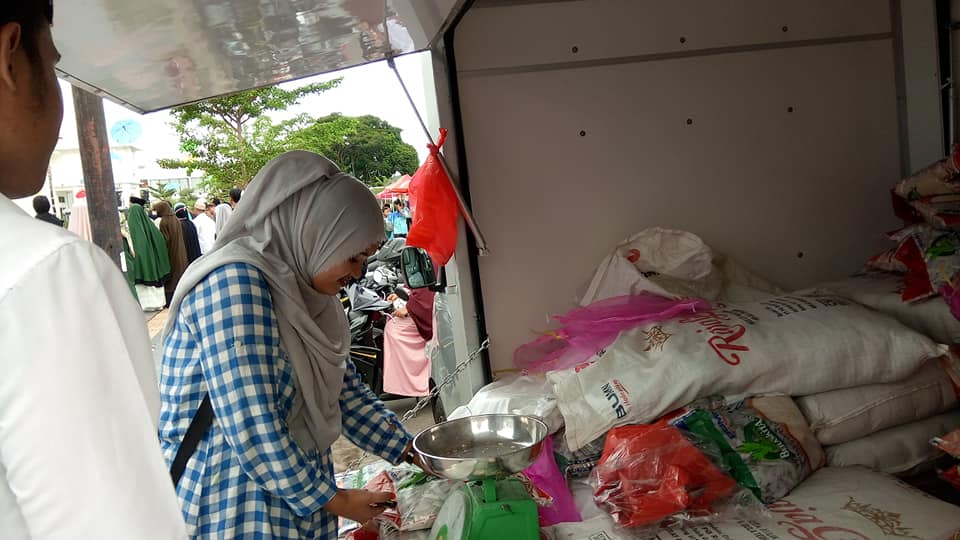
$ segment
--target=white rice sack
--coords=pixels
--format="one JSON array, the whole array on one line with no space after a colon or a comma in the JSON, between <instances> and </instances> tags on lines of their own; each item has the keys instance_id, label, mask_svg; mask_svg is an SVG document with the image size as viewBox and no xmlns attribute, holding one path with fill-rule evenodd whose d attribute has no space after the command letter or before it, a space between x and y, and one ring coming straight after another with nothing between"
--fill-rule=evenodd
<instances>
[{"instance_id":1,"label":"white rice sack","mask_svg":"<svg viewBox=\"0 0 960 540\"><path fill-rule=\"evenodd\" d=\"M466 405L459 407L448 415L449 420L475 415L508 413L535 416L539 417L547 423L550 433L554 433L563 427L563 419L557 407L557 399L553 392L552 387L544 375L532 375L526 376L508 375L481 388Z\"/></svg>"},{"instance_id":2,"label":"white rice sack","mask_svg":"<svg viewBox=\"0 0 960 540\"><path fill-rule=\"evenodd\" d=\"M575 451L615 426L648 422L669 411L708 395L766 394L807 395L840 388L902 380L919 368L928 359L943 354L947 348L883 315L836 296L815 295L778 297L759 302L734 305L717 304L717 309L623 332L607 350L583 367L548 373L563 417L568 446Z\"/></svg>"},{"instance_id":3,"label":"white rice sack","mask_svg":"<svg viewBox=\"0 0 960 540\"><path fill-rule=\"evenodd\" d=\"M698 236L686 231L656 227L643 230L624 240L602 261L581 297L580 304L585 306L606 298L647 292L670 298L695 297L711 300L751 301L779 293L780 289L765 279L752 273L731 259L715 252Z\"/></svg>"},{"instance_id":4,"label":"white rice sack","mask_svg":"<svg viewBox=\"0 0 960 540\"><path fill-rule=\"evenodd\" d=\"M785 498L769 506L770 515L755 521L728 521L684 529L669 528L645 540L797 540L866 540L889 539L936 540L950 538L960 527L960 508L934 498L887 475L857 467L847 468L826 468L817 472ZM579 523L565 523L542 529L548 540L621 540L637 538L616 527L610 516L601 516Z\"/></svg>"},{"instance_id":5,"label":"white rice sack","mask_svg":"<svg viewBox=\"0 0 960 540\"><path fill-rule=\"evenodd\" d=\"M938 297L918 302L908 303L902 301L903 276L884 272L867 272L860 275L822 285L810 290L825 293L833 293L853 300L866 306L893 317L905 325L932 338L937 342L949 344L960 343L960 322L951 313L949 308L942 298Z\"/></svg>"},{"instance_id":6,"label":"white rice sack","mask_svg":"<svg viewBox=\"0 0 960 540\"><path fill-rule=\"evenodd\" d=\"M949 355L928 361L918 372L901 382L869 385L831 391L798 398L795 401L808 421L819 442L824 445L833 445L855 440L876 432L928 418L955 408L958 402L958 396L952 381L944 367L944 363L958 363Z\"/></svg>"},{"instance_id":7,"label":"white rice sack","mask_svg":"<svg viewBox=\"0 0 960 540\"><path fill-rule=\"evenodd\" d=\"M892 474L908 474L923 470L927 464L945 455L929 443L931 438L944 434L960 427L960 409L927 419L881 431L860 439L825 448L828 465L835 467L861 465Z\"/></svg>"}]
</instances>

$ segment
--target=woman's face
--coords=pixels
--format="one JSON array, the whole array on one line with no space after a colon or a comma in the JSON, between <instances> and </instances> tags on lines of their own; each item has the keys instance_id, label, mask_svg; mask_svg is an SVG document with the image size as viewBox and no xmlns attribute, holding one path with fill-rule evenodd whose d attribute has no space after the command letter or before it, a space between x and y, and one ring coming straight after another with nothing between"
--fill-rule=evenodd
<instances>
[{"instance_id":1,"label":"woman's face","mask_svg":"<svg viewBox=\"0 0 960 540\"><path fill-rule=\"evenodd\" d=\"M366 250L353 256L348 259L313 277L312 281L312 285L314 289L321 293L333 296L337 294L341 288L346 287L352 278L360 278L366 260L376 252L379 244L375 243L369 246Z\"/></svg>"}]
</instances>

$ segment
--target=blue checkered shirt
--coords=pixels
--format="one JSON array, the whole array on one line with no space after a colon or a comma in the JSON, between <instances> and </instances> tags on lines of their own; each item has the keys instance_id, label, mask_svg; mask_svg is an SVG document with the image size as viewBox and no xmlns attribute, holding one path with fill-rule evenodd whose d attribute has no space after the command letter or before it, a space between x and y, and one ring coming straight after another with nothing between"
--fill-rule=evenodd
<instances>
[{"instance_id":1,"label":"blue checkered shirt","mask_svg":"<svg viewBox=\"0 0 960 540\"><path fill-rule=\"evenodd\" d=\"M266 280L254 266L230 263L212 272L184 298L172 332L165 342L160 379L162 403L159 433L163 454L169 466L205 393L209 392L216 419L189 462L177 489L189 534L195 538L307 538L332 539L337 537L337 518L321 509L337 493L330 449L307 451L299 447L287 430L286 421L297 391L291 365L286 359ZM392 463L398 463L410 438L394 414L384 407L361 380L349 359L340 398L343 432L355 445Z\"/></svg>"}]
</instances>

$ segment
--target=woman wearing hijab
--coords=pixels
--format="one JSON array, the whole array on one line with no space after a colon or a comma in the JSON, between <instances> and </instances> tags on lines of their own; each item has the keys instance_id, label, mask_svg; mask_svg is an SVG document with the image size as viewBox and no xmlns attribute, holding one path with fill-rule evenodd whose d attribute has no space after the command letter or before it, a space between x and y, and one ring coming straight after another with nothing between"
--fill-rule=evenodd
<instances>
[{"instance_id":1,"label":"woman wearing hijab","mask_svg":"<svg viewBox=\"0 0 960 540\"><path fill-rule=\"evenodd\" d=\"M190 215L184 203L177 203L174 207L174 212L176 217L180 222L187 258L188 265L201 256L198 234L196 228L191 221Z\"/></svg>"},{"instance_id":2,"label":"woman wearing hijab","mask_svg":"<svg viewBox=\"0 0 960 540\"><path fill-rule=\"evenodd\" d=\"M166 305L168 305L173 296L176 287L188 264L186 249L183 234L183 229L178 219L174 216L172 208L168 202L160 201L154 205L153 210L157 214L159 222L159 229L165 240L170 266L170 278L165 282L164 286Z\"/></svg>"},{"instance_id":3,"label":"woman wearing hijab","mask_svg":"<svg viewBox=\"0 0 960 540\"><path fill-rule=\"evenodd\" d=\"M171 267L165 239L158 228L148 217L144 208L145 200L137 197L130 197L130 206L127 212L127 223L132 245L132 263L129 268L136 286L137 295L144 311L160 311L166 304L163 287L171 274Z\"/></svg>"},{"instance_id":4,"label":"woman wearing hijab","mask_svg":"<svg viewBox=\"0 0 960 540\"><path fill-rule=\"evenodd\" d=\"M82 238L89 241L93 240L85 190L81 190L76 194L74 202L69 215L68 224L68 230Z\"/></svg>"},{"instance_id":5,"label":"woman wearing hijab","mask_svg":"<svg viewBox=\"0 0 960 540\"><path fill-rule=\"evenodd\" d=\"M361 380L348 356L350 341L348 322L335 294L357 275L383 238L382 216L370 190L316 153L297 151L283 154L266 165L248 187L249 193L210 251L189 267L175 293L166 329L160 379L162 404L159 434L165 459L172 464L190 424L207 398L215 417L185 468L176 490L192 537L261 538L337 538L338 515L363 523L383 511L376 505L391 499L390 494L336 489L330 447L342 432L357 446L392 463L410 460L410 435Z\"/></svg>"},{"instance_id":6,"label":"woman wearing hijab","mask_svg":"<svg viewBox=\"0 0 960 540\"><path fill-rule=\"evenodd\" d=\"M216 205L215 214L216 236L219 237L232 214L232 207L226 203L220 203Z\"/></svg>"}]
</instances>

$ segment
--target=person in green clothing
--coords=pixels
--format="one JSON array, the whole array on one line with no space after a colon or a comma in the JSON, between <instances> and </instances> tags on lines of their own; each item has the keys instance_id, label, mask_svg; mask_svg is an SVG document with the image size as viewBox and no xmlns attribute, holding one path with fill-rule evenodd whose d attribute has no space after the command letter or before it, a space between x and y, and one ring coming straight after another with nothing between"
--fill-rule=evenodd
<instances>
[{"instance_id":1,"label":"person in green clothing","mask_svg":"<svg viewBox=\"0 0 960 540\"><path fill-rule=\"evenodd\" d=\"M164 292L164 285L171 276L171 267L166 245L166 241L158 227L149 219L144 207L146 201L137 197L131 197L130 206L127 212L127 222L131 240L133 256L132 265L128 270L133 278L139 300L144 311L160 311L166 303Z\"/></svg>"}]
</instances>

